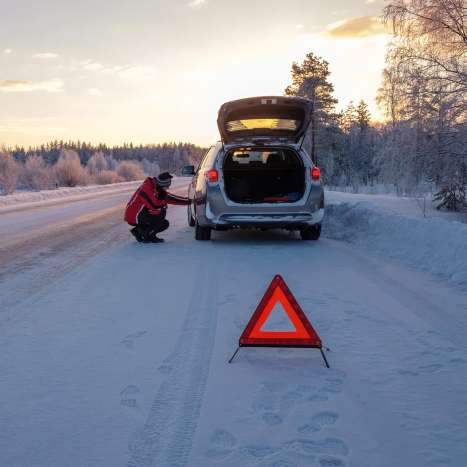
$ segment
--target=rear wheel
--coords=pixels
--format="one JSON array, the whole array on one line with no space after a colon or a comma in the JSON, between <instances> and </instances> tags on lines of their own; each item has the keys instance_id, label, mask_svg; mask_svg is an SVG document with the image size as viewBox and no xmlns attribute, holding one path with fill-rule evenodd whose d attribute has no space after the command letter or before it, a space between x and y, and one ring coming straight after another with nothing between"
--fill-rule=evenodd
<instances>
[{"instance_id":1,"label":"rear wheel","mask_svg":"<svg viewBox=\"0 0 467 467\"><path fill-rule=\"evenodd\" d=\"M320 236L321 232L321 224L317 224L312 226L306 227L300 230L300 233L302 240L318 240Z\"/></svg>"},{"instance_id":2,"label":"rear wheel","mask_svg":"<svg viewBox=\"0 0 467 467\"><path fill-rule=\"evenodd\" d=\"M192 214L191 203L187 206L187 214L188 224L190 227L194 227L195 225L195 219L194 219Z\"/></svg>"},{"instance_id":3,"label":"rear wheel","mask_svg":"<svg viewBox=\"0 0 467 467\"><path fill-rule=\"evenodd\" d=\"M195 227L195 239L201 241L206 241L211 239L211 228L209 227L203 227L199 225L197 221L196 220Z\"/></svg>"}]
</instances>

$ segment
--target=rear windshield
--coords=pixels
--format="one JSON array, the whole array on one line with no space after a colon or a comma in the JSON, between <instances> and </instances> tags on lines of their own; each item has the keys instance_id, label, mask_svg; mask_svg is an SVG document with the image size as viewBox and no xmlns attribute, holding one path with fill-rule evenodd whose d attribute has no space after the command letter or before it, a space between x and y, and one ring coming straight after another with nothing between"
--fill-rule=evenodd
<instances>
[{"instance_id":1,"label":"rear windshield","mask_svg":"<svg viewBox=\"0 0 467 467\"><path fill-rule=\"evenodd\" d=\"M286 149L274 149L242 148L243 149L234 150L228 153L224 162L224 169L234 169L253 168L253 167L270 169L281 168L291 168L303 166L300 159L293 150Z\"/></svg>"},{"instance_id":2,"label":"rear windshield","mask_svg":"<svg viewBox=\"0 0 467 467\"><path fill-rule=\"evenodd\" d=\"M227 131L231 133L248 130L268 129L269 130L287 130L296 131L299 127L301 123L299 120L280 118L251 118L249 119L245 119L228 121L226 124Z\"/></svg>"}]
</instances>

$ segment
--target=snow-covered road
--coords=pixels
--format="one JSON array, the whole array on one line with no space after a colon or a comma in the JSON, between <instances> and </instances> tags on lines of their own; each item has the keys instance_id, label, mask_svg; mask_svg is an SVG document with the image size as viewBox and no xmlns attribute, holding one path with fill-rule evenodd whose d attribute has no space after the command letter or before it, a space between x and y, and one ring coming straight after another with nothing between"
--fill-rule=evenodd
<instances>
[{"instance_id":1,"label":"snow-covered road","mask_svg":"<svg viewBox=\"0 0 467 467\"><path fill-rule=\"evenodd\" d=\"M102 467L107 466L208 467L213 466L306 467L464 466L467 455L467 293L427 274L408 269L400 263L365 253L363 246L325 238L317 242L302 242L297 235L278 232L214 232L212 242L195 242L191 228L187 227L184 207L169 208L170 227L164 245L136 245L121 222L123 197L104 200L82 212L83 219L51 237L52 227L20 244L1 247L0 307L0 467ZM318 351L310 349L242 349L233 364L226 363L236 347L238 338L274 274L282 275L327 346L331 369L325 369ZM37 254L27 245L42 241ZM23 260L15 259L12 250L18 251ZM54 214L47 208L44 217Z\"/></svg>"}]
</instances>

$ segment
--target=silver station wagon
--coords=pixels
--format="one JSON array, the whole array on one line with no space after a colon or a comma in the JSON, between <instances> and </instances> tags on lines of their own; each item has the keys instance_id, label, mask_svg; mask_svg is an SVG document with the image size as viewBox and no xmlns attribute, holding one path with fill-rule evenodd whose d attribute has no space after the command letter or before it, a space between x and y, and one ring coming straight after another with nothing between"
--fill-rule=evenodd
<instances>
[{"instance_id":1,"label":"silver station wagon","mask_svg":"<svg viewBox=\"0 0 467 467\"><path fill-rule=\"evenodd\" d=\"M209 148L196 172L192 166L184 167L185 175L193 174L193 178L189 188L189 197L192 202L188 207L188 221L190 226L195 227L195 239L200 240L210 240L212 230L224 230L242 228L277 229L298 230L303 240L318 240L321 230L321 224L324 214L324 194L320 179L320 172L301 145L312 117L312 106L309 100L292 97L256 97L227 102L221 106L218 116L218 125L222 141Z\"/></svg>"}]
</instances>

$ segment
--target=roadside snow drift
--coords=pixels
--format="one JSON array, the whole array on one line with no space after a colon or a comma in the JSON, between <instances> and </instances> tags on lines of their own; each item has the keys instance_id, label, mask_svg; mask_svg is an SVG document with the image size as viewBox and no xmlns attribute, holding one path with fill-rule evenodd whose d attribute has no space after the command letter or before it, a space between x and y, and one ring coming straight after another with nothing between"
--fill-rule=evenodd
<instances>
[{"instance_id":1,"label":"roadside snow drift","mask_svg":"<svg viewBox=\"0 0 467 467\"><path fill-rule=\"evenodd\" d=\"M346 241L368 250L400 261L410 266L442 277L458 285L467 286L467 225L459 222L436 218L426 219L418 219L401 215L380 209L372 204L364 202L351 203L345 202L327 204L326 216L323 227L323 235L329 238Z\"/></svg>"}]
</instances>

